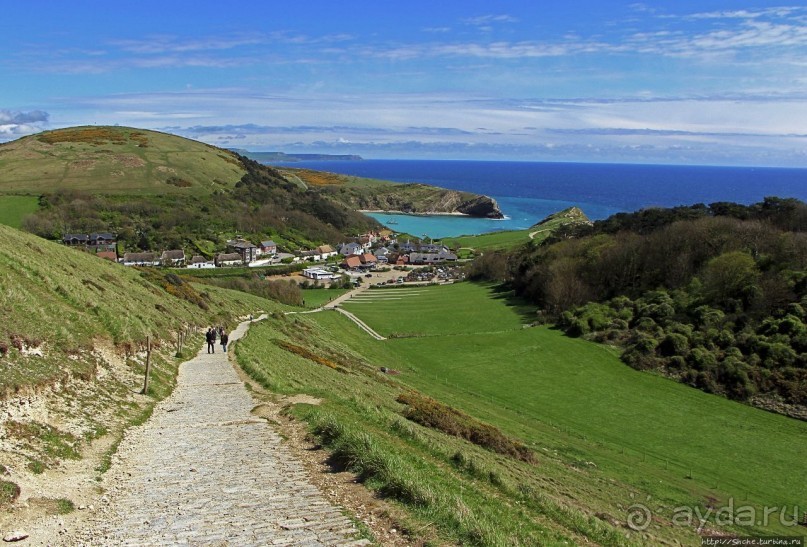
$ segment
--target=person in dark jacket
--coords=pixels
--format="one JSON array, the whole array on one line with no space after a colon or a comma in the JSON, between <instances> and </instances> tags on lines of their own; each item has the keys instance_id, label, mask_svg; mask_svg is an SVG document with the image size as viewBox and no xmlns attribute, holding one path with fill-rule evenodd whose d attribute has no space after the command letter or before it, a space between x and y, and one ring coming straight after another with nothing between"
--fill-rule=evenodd
<instances>
[{"instance_id":1,"label":"person in dark jacket","mask_svg":"<svg viewBox=\"0 0 807 547\"><path fill-rule=\"evenodd\" d=\"M215 353L216 330L212 327L210 327L206 334L207 348L207 353Z\"/></svg>"},{"instance_id":2,"label":"person in dark jacket","mask_svg":"<svg viewBox=\"0 0 807 547\"><path fill-rule=\"evenodd\" d=\"M227 351L227 346L229 338L228 333L223 328L220 333L220 342L222 346L222 351L226 353Z\"/></svg>"}]
</instances>

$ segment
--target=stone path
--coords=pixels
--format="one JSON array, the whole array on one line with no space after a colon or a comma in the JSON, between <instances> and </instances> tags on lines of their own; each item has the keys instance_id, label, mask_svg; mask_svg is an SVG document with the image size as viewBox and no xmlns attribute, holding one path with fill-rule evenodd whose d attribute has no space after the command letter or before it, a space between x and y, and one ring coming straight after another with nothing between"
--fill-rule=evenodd
<instances>
[{"instance_id":1,"label":"stone path","mask_svg":"<svg viewBox=\"0 0 807 547\"><path fill-rule=\"evenodd\" d=\"M94 511L95 520L72 541L87 545L363 545L370 542L356 539L357 529L309 483L300 465L266 422L251 415L254 402L218 344L217 354L208 355L203 349L194 360L181 364L177 386L172 395L157 406L151 419L142 426L129 430L101 485L108 490ZM249 323L242 323L229 337L234 342L245 333Z\"/></svg>"}]
</instances>

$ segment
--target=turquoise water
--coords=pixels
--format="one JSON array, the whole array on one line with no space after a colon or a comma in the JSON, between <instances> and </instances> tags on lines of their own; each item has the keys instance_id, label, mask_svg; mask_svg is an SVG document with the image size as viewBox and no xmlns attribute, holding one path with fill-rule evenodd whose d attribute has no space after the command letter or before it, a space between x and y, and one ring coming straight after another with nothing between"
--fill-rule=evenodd
<instances>
[{"instance_id":1,"label":"turquoise water","mask_svg":"<svg viewBox=\"0 0 807 547\"><path fill-rule=\"evenodd\" d=\"M497 201L505 215L505 219L486 219L449 215L414 215L379 213L367 213L372 217L396 232L403 232L418 236L426 235L431 238L439 238L478 234L506 230L518 230L528 228L549 215L572 206L579 206L590 215L594 212L597 218L604 218L620 211L616 208L600 205L558 200L545 200L529 198L498 197Z\"/></svg>"}]
</instances>

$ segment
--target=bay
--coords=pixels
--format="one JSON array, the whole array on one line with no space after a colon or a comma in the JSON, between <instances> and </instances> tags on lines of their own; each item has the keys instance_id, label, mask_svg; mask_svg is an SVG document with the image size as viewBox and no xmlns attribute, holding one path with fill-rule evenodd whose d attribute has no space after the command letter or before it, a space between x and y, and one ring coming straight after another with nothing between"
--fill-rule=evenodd
<instances>
[{"instance_id":1,"label":"bay","mask_svg":"<svg viewBox=\"0 0 807 547\"><path fill-rule=\"evenodd\" d=\"M632 211L652 206L666 207L726 201L748 204L761 201L765 196L792 197L807 201L807 169L734 167L488 161L440 160L360 160L356 161L310 161L290 163L284 165L397 182L416 182L488 195L496 199L506 216L504 220L474 219L466 217L397 215L373 213L374 218L396 230L435 238L527 228L554 212L573 206L579 207L593 220L606 218L614 213Z\"/></svg>"}]
</instances>

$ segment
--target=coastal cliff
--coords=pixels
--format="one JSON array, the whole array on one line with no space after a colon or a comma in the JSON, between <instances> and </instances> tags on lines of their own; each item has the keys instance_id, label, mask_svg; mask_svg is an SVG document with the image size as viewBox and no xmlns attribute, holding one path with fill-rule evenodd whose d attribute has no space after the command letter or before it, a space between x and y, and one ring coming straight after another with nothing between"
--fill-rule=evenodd
<instances>
[{"instance_id":1,"label":"coastal cliff","mask_svg":"<svg viewBox=\"0 0 807 547\"><path fill-rule=\"evenodd\" d=\"M487 196L416 183L397 183L352 177L330 173L314 172L303 170L294 170L295 179L302 181L309 189L317 191L327 198L355 210L370 212L396 212L410 214L459 214L482 218L500 219L504 216L495 200Z\"/></svg>"}]
</instances>

